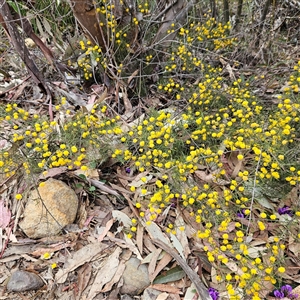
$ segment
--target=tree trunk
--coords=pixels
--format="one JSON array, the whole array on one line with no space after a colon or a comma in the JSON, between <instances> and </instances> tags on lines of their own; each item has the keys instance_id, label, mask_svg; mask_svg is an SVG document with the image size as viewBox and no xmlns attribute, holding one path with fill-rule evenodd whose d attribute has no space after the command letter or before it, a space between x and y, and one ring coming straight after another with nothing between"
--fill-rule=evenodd
<instances>
[{"instance_id":1,"label":"tree trunk","mask_svg":"<svg viewBox=\"0 0 300 300\"><path fill-rule=\"evenodd\" d=\"M224 23L228 23L229 21L229 16L230 18L229 11L229 0L223 0L223 4L224 16Z\"/></svg>"},{"instance_id":2,"label":"tree trunk","mask_svg":"<svg viewBox=\"0 0 300 300\"><path fill-rule=\"evenodd\" d=\"M236 17L236 24L237 26L240 21L242 13L243 1L244 0L238 0L238 3Z\"/></svg>"},{"instance_id":3,"label":"tree trunk","mask_svg":"<svg viewBox=\"0 0 300 300\"><path fill-rule=\"evenodd\" d=\"M213 19L214 17L216 20L217 14L216 1L214 0L210 0L211 11L211 15Z\"/></svg>"}]
</instances>

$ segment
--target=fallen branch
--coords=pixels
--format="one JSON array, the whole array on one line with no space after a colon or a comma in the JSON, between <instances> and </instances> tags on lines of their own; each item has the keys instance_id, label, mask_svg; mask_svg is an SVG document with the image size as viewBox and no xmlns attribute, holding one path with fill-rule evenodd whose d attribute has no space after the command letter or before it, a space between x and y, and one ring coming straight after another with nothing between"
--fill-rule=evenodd
<instances>
[{"instance_id":1,"label":"fallen branch","mask_svg":"<svg viewBox=\"0 0 300 300\"><path fill-rule=\"evenodd\" d=\"M173 257L181 267L186 274L189 278L194 284L201 299L204 300L212 300L211 296L209 294L208 290L200 279L197 273L189 267L187 263L181 258L179 254L175 253L177 252L159 239L153 239L152 242L159 247L165 251Z\"/></svg>"}]
</instances>

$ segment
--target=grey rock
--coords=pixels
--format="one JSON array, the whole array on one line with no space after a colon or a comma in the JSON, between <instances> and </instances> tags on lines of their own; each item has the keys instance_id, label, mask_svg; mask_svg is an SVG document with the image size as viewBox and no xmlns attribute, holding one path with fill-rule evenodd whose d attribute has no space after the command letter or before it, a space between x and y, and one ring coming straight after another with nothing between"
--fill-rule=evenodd
<instances>
[{"instance_id":1,"label":"grey rock","mask_svg":"<svg viewBox=\"0 0 300 300\"><path fill-rule=\"evenodd\" d=\"M8 283L7 286L8 291L18 292L22 292L30 290L36 290L40 288L44 285L44 283L41 278L37 275L33 273L25 271L21 271L19 270L15 272L14 272L10 278Z\"/></svg>"},{"instance_id":2,"label":"grey rock","mask_svg":"<svg viewBox=\"0 0 300 300\"><path fill-rule=\"evenodd\" d=\"M152 288L146 288L143 293L142 297L140 298L143 300L153 300L157 298L160 293L161 295L161 291L156 290Z\"/></svg>"},{"instance_id":3,"label":"grey rock","mask_svg":"<svg viewBox=\"0 0 300 300\"><path fill-rule=\"evenodd\" d=\"M44 185L37 188L37 190L33 190L30 194L23 214L24 218L19 224L21 228L28 237L33 238L40 238L47 237L58 234L63 227L74 222L77 213L78 205L78 199L76 193L68 186L64 182L51 178L46 181Z\"/></svg>"},{"instance_id":4,"label":"grey rock","mask_svg":"<svg viewBox=\"0 0 300 300\"><path fill-rule=\"evenodd\" d=\"M135 258L131 258L126 262L126 266L123 275L123 285L121 288L121 294L137 295L141 293L146 287L150 285L148 270L147 266L143 264L141 266L141 263L139 259Z\"/></svg>"},{"instance_id":5,"label":"grey rock","mask_svg":"<svg viewBox=\"0 0 300 300\"><path fill-rule=\"evenodd\" d=\"M120 300L134 300L132 297L126 294L125 295L121 295Z\"/></svg>"}]
</instances>

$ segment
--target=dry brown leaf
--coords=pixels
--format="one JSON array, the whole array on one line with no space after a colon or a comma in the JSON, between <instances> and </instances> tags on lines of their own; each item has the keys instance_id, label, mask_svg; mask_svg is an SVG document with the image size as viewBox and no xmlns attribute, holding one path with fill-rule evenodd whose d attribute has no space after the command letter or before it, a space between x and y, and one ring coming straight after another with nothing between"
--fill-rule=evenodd
<instances>
[{"instance_id":1,"label":"dry brown leaf","mask_svg":"<svg viewBox=\"0 0 300 300\"><path fill-rule=\"evenodd\" d=\"M173 257L169 254L165 252L163 255L163 256L157 265L157 266L152 276L153 276L153 281L161 271L172 261Z\"/></svg>"},{"instance_id":2,"label":"dry brown leaf","mask_svg":"<svg viewBox=\"0 0 300 300\"><path fill-rule=\"evenodd\" d=\"M248 250L249 250L249 257L254 258L260 257L263 252L268 249L267 247L263 247L263 246L260 247L254 246L253 247L251 242L250 246L251 245Z\"/></svg>"},{"instance_id":3,"label":"dry brown leaf","mask_svg":"<svg viewBox=\"0 0 300 300\"><path fill-rule=\"evenodd\" d=\"M228 180L226 180L219 178L218 177L219 170L217 170L213 172L208 174L204 171L196 170L194 173L199 179L207 183L215 183L222 186L223 185L229 184L231 182Z\"/></svg>"},{"instance_id":4,"label":"dry brown leaf","mask_svg":"<svg viewBox=\"0 0 300 300\"><path fill-rule=\"evenodd\" d=\"M298 286L294 288L292 292L293 294L297 294L299 299L300 297L299 298L300 294L300 285L298 285Z\"/></svg>"},{"instance_id":5,"label":"dry brown leaf","mask_svg":"<svg viewBox=\"0 0 300 300\"><path fill-rule=\"evenodd\" d=\"M173 235L171 232L170 236L172 243L174 247L178 252L184 260L186 260L186 256L185 256L183 251L183 247L181 243L178 239L176 235Z\"/></svg>"},{"instance_id":6,"label":"dry brown leaf","mask_svg":"<svg viewBox=\"0 0 300 300\"><path fill-rule=\"evenodd\" d=\"M130 193L129 192L132 194L134 193L132 192L128 190L127 190L129 187L129 181L126 179L121 177L121 176L122 175L118 176L118 180L122 187L126 189L127 191L126 193Z\"/></svg>"},{"instance_id":7,"label":"dry brown leaf","mask_svg":"<svg viewBox=\"0 0 300 300\"><path fill-rule=\"evenodd\" d=\"M80 229L84 229L83 228L88 226L87 219L87 212L85 203L81 202L80 203L77 213L77 218L76 216L78 226Z\"/></svg>"},{"instance_id":8,"label":"dry brown leaf","mask_svg":"<svg viewBox=\"0 0 300 300\"><path fill-rule=\"evenodd\" d=\"M124 272L126 266L125 264L127 260L131 257L132 253L130 250L125 250L124 253L122 253L118 267L114 276L111 280L111 281L106 284L102 291L102 292L106 292L110 291L114 284L119 282Z\"/></svg>"},{"instance_id":9,"label":"dry brown leaf","mask_svg":"<svg viewBox=\"0 0 300 300\"><path fill-rule=\"evenodd\" d=\"M91 87L92 92L98 96L101 97L102 94L106 91L107 91L107 86L106 88L105 84L93 84Z\"/></svg>"},{"instance_id":10,"label":"dry brown leaf","mask_svg":"<svg viewBox=\"0 0 300 300\"><path fill-rule=\"evenodd\" d=\"M196 170L194 173L199 179L205 182L213 182L214 178L213 174L211 173L207 174L207 172L205 171Z\"/></svg>"},{"instance_id":11,"label":"dry brown leaf","mask_svg":"<svg viewBox=\"0 0 300 300\"><path fill-rule=\"evenodd\" d=\"M292 190L286 195L285 196L281 201L282 205L285 205L291 207L297 205L298 200L298 196L299 188L297 185L296 187L292 188Z\"/></svg>"},{"instance_id":12,"label":"dry brown leaf","mask_svg":"<svg viewBox=\"0 0 300 300\"><path fill-rule=\"evenodd\" d=\"M292 278L293 282L296 283L300 284L300 275L299 274L295 276L290 277L292 276L289 277Z\"/></svg>"},{"instance_id":13,"label":"dry brown leaf","mask_svg":"<svg viewBox=\"0 0 300 300\"><path fill-rule=\"evenodd\" d=\"M122 194L124 193L129 194L133 194L132 192L120 186L110 183L110 185L113 189L122 193Z\"/></svg>"},{"instance_id":14,"label":"dry brown leaf","mask_svg":"<svg viewBox=\"0 0 300 300\"><path fill-rule=\"evenodd\" d=\"M260 290L260 295L262 299L266 299L264 298L269 294L270 294L271 291L274 290L274 285L269 281L265 281L267 280L262 279L260 283L263 288L263 289Z\"/></svg>"},{"instance_id":15,"label":"dry brown leaf","mask_svg":"<svg viewBox=\"0 0 300 300\"><path fill-rule=\"evenodd\" d=\"M95 88L95 86L94 86L93 90L93 94L90 97L88 101L88 102L84 108L84 106L82 107L83 111L87 110L89 112L91 111L95 104L98 104L104 101L106 98L108 94L107 92L107 88L104 88L104 91L102 86L99 87L101 88Z\"/></svg>"},{"instance_id":16,"label":"dry brown leaf","mask_svg":"<svg viewBox=\"0 0 300 300\"><path fill-rule=\"evenodd\" d=\"M144 231L144 227L139 224L138 223L137 230L136 239L136 243L140 253L143 253L143 241Z\"/></svg>"},{"instance_id":17,"label":"dry brown leaf","mask_svg":"<svg viewBox=\"0 0 300 300\"><path fill-rule=\"evenodd\" d=\"M68 89L68 85L66 83L59 81L53 81L51 82L52 84L53 85L67 91Z\"/></svg>"},{"instance_id":18,"label":"dry brown leaf","mask_svg":"<svg viewBox=\"0 0 300 300\"><path fill-rule=\"evenodd\" d=\"M131 84L130 83L134 77L138 74L140 70L138 69L136 69L129 77L127 81L127 84Z\"/></svg>"},{"instance_id":19,"label":"dry brown leaf","mask_svg":"<svg viewBox=\"0 0 300 300\"><path fill-rule=\"evenodd\" d=\"M249 234L249 236L247 236L247 240L250 241L251 241L251 247L252 246L257 246L264 245L268 242L271 242L275 240L273 238L268 240L264 239L260 239L256 237L257 238L253 239L252 238ZM251 240L250 239L251 237Z\"/></svg>"},{"instance_id":20,"label":"dry brown leaf","mask_svg":"<svg viewBox=\"0 0 300 300\"><path fill-rule=\"evenodd\" d=\"M116 191L112 189L108 186L98 180L93 179L89 179L89 182L94 186L106 193L111 194L118 197L119 196L120 196Z\"/></svg>"},{"instance_id":21,"label":"dry brown leaf","mask_svg":"<svg viewBox=\"0 0 300 300\"><path fill-rule=\"evenodd\" d=\"M15 244L11 244L9 248L7 248L3 255L3 258L1 259L0 260L1 263L4 257L7 257L13 255L26 254L31 253L39 247L38 245L31 243L36 243L36 241L28 239L30 244L26 244L26 240L25 242L18 240Z\"/></svg>"},{"instance_id":22,"label":"dry brown leaf","mask_svg":"<svg viewBox=\"0 0 300 300\"><path fill-rule=\"evenodd\" d=\"M178 229L182 226L186 227L186 225L184 221L182 216L177 212L177 214L175 222L176 232L176 236L180 242L182 246L183 250L183 253L186 259L191 252L189 247L189 243L186 234L186 232L187 231Z\"/></svg>"},{"instance_id":23,"label":"dry brown leaf","mask_svg":"<svg viewBox=\"0 0 300 300\"><path fill-rule=\"evenodd\" d=\"M43 173L40 174L39 179L43 179L42 180L59 175L66 172L67 171L67 167L55 167L57 168L52 168L48 169L46 173L45 174Z\"/></svg>"},{"instance_id":24,"label":"dry brown leaf","mask_svg":"<svg viewBox=\"0 0 300 300\"><path fill-rule=\"evenodd\" d=\"M63 243L51 245L50 247L39 248L32 252L31 255L38 257L42 256L43 255L46 253L52 253L60 250L63 249L70 247L74 247L76 244L76 242L72 242L74 243Z\"/></svg>"},{"instance_id":25,"label":"dry brown leaf","mask_svg":"<svg viewBox=\"0 0 300 300\"><path fill-rule=\"evenodd\" d=\"M121 127L122 131L127 132L133 127L137 126L142 123L145 117L145 113L142 114L137 118L133 121L129 123L123 123ZM124 116L123 117L124 119Z\"/></svg>"},{"instance_id":26,"label":"dry brown leaf","mask_svg":"<svg viewBox=\"0 0 300 300\"><path fill-rule=\"evenodd\" d=\"M16 261L22 257L22 253L21 255L18 254L14 254L16 255L11 255L0 259L0 266L8 262Z\"/></svg>"},{"instance_id":27,"label":"dry brown leaf","mask_svg":"<svg viewBox=\"0 0 300 300\"><path fill-rule=\"evenodd\" d=\"M285 268L287 273L292 276L298 276L299 270L299 262L300 264L298 257L295 256L291 253L290 253L288 258L290 258L285 261Z\"/></svg>"},{"instance_id":28,"label":"dry brown leaf","mask_svg":"<svg viewBox=\"0 0 300 300\"><path fill-rule=\"evenodd\" d=\"M228 62L227 62L222 58L219 59L221 63L225 68L227 71L231 80L234 81L236 80L235 73L234 75L233 69Z\"/></svg>"},{"instance_id":29,"label":"dry brown leaf","mask_svg":"<svg viewBox=\"0 0 300 300\"><path fill-rule=\"evenodd\" d=\"M92 273L92 267L90 263L85 263L80 269L78 273L78 291L76 297L77 300L80 300L81 298L82 293L85 289L89 283Z\"/></svg>"},{"instance_id":30,"label":"dry brown leaf","mask_svg":"<svg viewBox=\"0 0 300 300\"><path fill-rule=\"evenodd\" d=\"M155 269L157 261L161 252L162 252L162 249L158 248L153 252L151 253L152 255L150 262L148 266L149 279L151 283L152 283L156 276L154 278L153 274L155 273Z\"/></svg>"},{"instance_id":31,"label":"dry brown leaf","mask_svg":"<svg viewBox=\"0 0 300 300\"><path fill-rule=\"evenodd\" d=\"M129 249L136 255L139 260L142 260L142 258L141 254L138 249L134 243L132 239L128 238L126 234L124 237L126 245L127 245L128 249Z\"/></svg>"},{"instance_id":32,"label":"dry brown leaf","mask_svg":"<svg viewBox=\"0 0 300 300\"><path fill-rule=\"evenodd\" d=\"M130 197L126 194L122 194L127 201L128 201L129 207L132 213L133 212L135 216L138 220L141 220L141 217L140 217L138 209L135 207ZM136 193L135 196L137 195Z\"/></svg>"},{"instance_id":33,"label":"dry brown leaf","mask_svg":"<svg viewBox=\"0 0 300 300\"><path fill-rule=\"evenodd\" d=\"M11 212L7 207L4 202L4 200L0 201L0 228L5 228L9 225L11 217Z\"/></svg>"},{"instance_id":34,"label":"dry brown leaf","mask_svg":"<svg viewBox=\"0 0 300 300\"><path fill-rule=\"evenodd\" d=\"M235 166L233 171L231 175L232 178L236 178L236 177L241 170L242 170L243 164L243 160L236 159L235 162Z\"/></svg>"},{"instance_id":35,"label":"dry brown leaf","mask_svg":"<svg viewBox=\"0 0 300 300\"><path fill-rule=\"evenodd\" d=\"M31 84L29 83L31 82L27 81L27 77L23 83L22 83L15 89L13 97L9 100L12 101L16 101L23 93L25 88L29 85Z\"/></svg>"},{"instance_id":36,"label":"dry brown leaf","mask_svg":"<svg viewBox=\"0 0 300 300\"><path fill-rule=\"evenodd\" d=\"M102 232L99 236L97 240L99 241L97 242L101 242L107 234L112 226L114 222L114 219L112 219L108 221Z\"/></svg>"},{"instance_id":37,"label":"dry brown leaf","mask_svg":"<svg viewBox=\"0 0 300 300\"><path fill-rule=\"evenodd\" d=\"M229 261L226 263L225 264L234 274L241 275L244 273L237 265L236 263L232 261Z\"/></svg>"},{"instance_id":38,"label":"dry brown leaf","mask_svg":"<svg viewBox=\"0 0 300 300\"><path fill-rule=\"evenodd\" d=\"M77 176L83 175L87 177L87 178L91 180L95 180L95 184L97 184L97 182L99 179L99 175L98 170L94 169L90 169L84 170L78 169L69 173L74 174ZM99 186L94 185L97 187ZM101 181L100 183L102 184Z\"/></svg>"},{"instance_id":39,"label":"dry brown leaf","mask_svg":"<svg viewBox=\"0 0 300 300\"><path fill-rule=\"evenodd\" d=\"M179 296L181 295L175 294L171 294L173 293L169 294L168 300L180 300L183 299Z\"/></svg>"},{"instance_id":40,"label":"dry brown leaf","mask_svg":"<svg viewBox=\"0 0 300 300\"><path fill-rule=\"evenodd\" d=\"M95 279L92 285L87 298L92 300L95 296L101 292L105 284L106 284L111 281L115 274L117 270L119 263L119 257L122 252L122 250L120 247L116 247L116 248L112 254L108 257L104 265L98 271Z\"/></svg>"},{"instance_id":41,"label":"dry brown leaf","mask_svg":"<svg viewBox=\"0 0 300 300\"><path fill-rule=\"evenodd\" d=\"M5 242L6 237L3 233L3 230L4 229L0 228L0 254L1 252L0 256L1 258L5 250L5 248L7 244L7 242ZM3 243L4 240L4 245Z\"/></svg>"},{"instance_id":42,"label":"dry brown leaf","mask_svg":"<svg viewBox=\"0 0 300 300\"><path fill-rule=\"evenodd\" d=\"M218 274L217 270L212 266L211 269L211 275L210 273L212 283L217 285L219 282L217 278Z\"/></svg>"},{"instance_id":43,"label":"dry brown leaf","mask_svg":"<svg viewBox=\"0 0 300 300\"><path fill-rule=\"evenodd\" d=\"M152 258L156 251L156 249L152 252L150 252L146 257L145 256L141 262L141 264L149 264Z\"/></svg>"},{"instance_id":44,"label":"dry brown leaf","mask_svg":"<svg viewBox=\"0 0 300 300\"><path fill-rule=\"evenodd\" d=\"M122 248L126 248L133 252L139 260L142 260L142 257L137 247L134 245L132 240L130 239L125 235L125 241L121 239L116 238L111 236L107 236L107 240L108 239L113 242L117 245Z\"/></svg>"},{"instance_id":45,"label":"dry brown leaf","mask_svg":"<svg viewBox=\"0 0 300 300\"><path fill-rule=\"evenodd\" d=\"M181 293L180 289L179 289L176 287L172 286L168 284L154 284L149 287L160 291L165 292L176 294L180 294Z\"/></svg>"},{"instance_id":46,"label":"dry brown leaf","mask_svg":"<svg viewBox=\"0 0 300 300\"><path fill-rule=\"evenodd\" d=\"M113 218L119 222L121 226L123 226L127 228L130 228L132 224L131 220L124 212L117 210L113 210L112 213Z\"/></svg>"},{"instance_id":47,"label":"dry brown leaf","mask_svg":"<svg viewBox=\"0 0 300 300\"><path fill-rule=\"evenodd\" d=\"M158 239L161 241L162 241L170 246L171 246L171 244L167 236L165 235L157 224L153 222L149 225L146 225L145 222L142 221L142 223L146 230L149 234L152 240L153 239Z\"/></svg>"},{"instance_id":48,"label":"dry brown leaf","mask_svg":"<svg viewBox=\"0 0 300 300\"><path fill-rule=\"evenodd\" d=\"M153 177L153 176L151 173L150 175L140 176L139 175L129 184L128 185L129 187L133 186L137 188L142 186L149 182ZM147 180L143 181L141 180L142 176L143 177Z\"/></svg>"},{"instance_id":49,"label":"dry brown leaf","mask_svg":"<svg viewBox=\"0 0 300 300\"><path fill-rule=\"evenodd\" d=\"M99 175L98 170L94 169L90 169L84 170L78 169L69 173L73 175L75 175L79 177L81 176L79 175L84 175L85 177L89 179L94 180L97 182L99 179Z\"/></svg>"},{"instance_id":50,"label":"dry brown leaf","mask_svg":"<svg viewBox=\"0 0 300 300\"><path fill-rule=\"evenodd\" d=\"M128 97L127 91L126 87L122 86L120 86L122 93L122 97L124 104L125 109L125 113L124 113L125 115L131 112L132 112L133 108L131 103Z\"/></svg>"},{"instance_id":51,"label":"dry brown leaf","mask_svg":"<svg viewBox=\"0 0 300 300\"><path fill-rule=\"evenodd\" d=\"M290 280L294 282L300 283L300 277L297 278L297 276L291 276L288 274L288 270L287 269L285 273L281 273L280 276L281 277L285 279Z\"/></svg>"},{"instance_id":52,"label":"dry brown leaf","mask_svg":"<svg viewBox=\"0 0 300 300\"><path fill-rule=\"evenodd\" d=\"M34 258L31 256L26 254L22 254L21 257L22 257L27 261L36 262L40 263L39 259ZM33 267L34 269L34 264Z\"/></svg>"},{"instance_id":53,"label":"dry brown leaf","mask_svg":"<svg viewBox=\"0 0 300 300\"><path fill-rule=\"evenodd\" d=\"M157 300L166 300L168 297L169 296L168 293L164 292L164 293L159 294L156 299Z\"/></svg>"},{"instance_id":54,"label":"dry brown leaf","mask_svg":"<svg viewBox=\"0 0 300 300\"><path fill-rule=\"evenodd\" d=\"M73 254L73 256L67 259L65 263L64 268L58 270L57 274L55 275L55 279L57 283L63 283L67 280L68 273L74 270L85 263L90 261L92 260L99 254L104 250L108 248L108 245L106 245L102 243L92 243L94 244L89 244L85 246Z\"/></svg>"},{"instance_id":55,"label":"dry brown leaf","mask_svg":"<svg viewBox=\"0 0 300 300\"><path fill-rule=\"evenodd\" d=\"M54 244L59 244L69 242L73 242L78 240L78 235L76 232L76 230L72 232L69 231L67 234L63 235L59 235L48 237L41 238L35 241L42 244L53 245L54 247ZM65 228L71 228L73 231L73 225L75 229L76 227L78 231L77 232L80 231L80 230L77 224L70 224L71 225L67 225ZM28 242L30 242L33 240L28 239ZM26 242L26 238L24 242L25 244ZM22 242L22 240L20 241L19 239L19 242ZM38 248L39 246L35 247Z\"/></svg>"},{"instance_id":56,"label":"dry brown leaf","mask_svg":"<svg viewBox=\"0 0 300 300\"><path fill-rule=\"evenodd\" d=\"M185 231L188 238L194 237L197 231L197 229L200 230L204 230L204 228L202 224L196 223L195 218L190 215L189 211L185 209L181 213L183 218L186 225Z\"/></svg>"},{"instance_id":57,"label":"dry brown leaf","mask_svg":"<svg viewBox=\"0 0 300 300\"><path fill-rule=\"evenodd\" d=\"M145 246L150 252L154 252L156 249L156 248L153 243L152 243L150 238L148 237L150 236L145 236L143 241Z\"/></svg>"}]
</instances>

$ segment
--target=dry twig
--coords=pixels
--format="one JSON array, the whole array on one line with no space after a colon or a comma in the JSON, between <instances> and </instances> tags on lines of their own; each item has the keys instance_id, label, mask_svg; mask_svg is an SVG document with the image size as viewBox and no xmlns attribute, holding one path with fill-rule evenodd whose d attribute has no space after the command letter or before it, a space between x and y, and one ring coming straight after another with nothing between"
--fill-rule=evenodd
<instances>
[{"instance_id":1,"label":"dry twig","mask_svg":"<svg viewBox=\"0 0 300 300\"><path fill-rule=\"evenodd\" d=\"M200 279L197 273L189 267L185 261L181 258L179 254L175 253L177 252L159 239L153 239L152 242L159 247L168 253L174 258L184 271L186 274L194 284L201 299L204 300L212 300L211 296L209 295L208 290Z\"/></svg>"}]
</instances>

